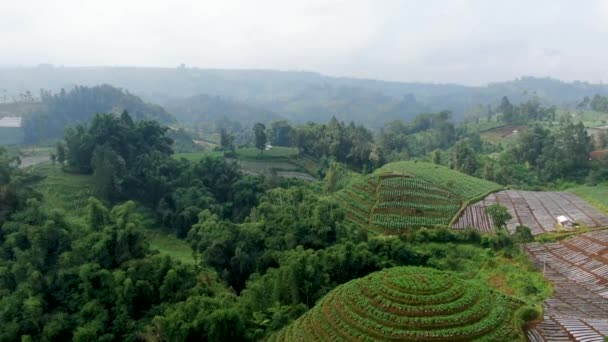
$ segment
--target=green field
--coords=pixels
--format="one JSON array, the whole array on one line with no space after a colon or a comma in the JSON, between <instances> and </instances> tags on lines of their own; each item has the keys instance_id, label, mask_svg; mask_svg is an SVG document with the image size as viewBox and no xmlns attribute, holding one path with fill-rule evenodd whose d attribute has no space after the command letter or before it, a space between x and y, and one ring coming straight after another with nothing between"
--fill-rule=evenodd
<instances>
[{"instance_id":1,"label":"green field","mask_svg":"<svg viewBox=\"0 0 608 342\"><path fill-rule=\"evenodd\" d=\"M378 232L392 234L400 234L411 228L426 227L432 227L436 225L449 225L462 209L471 203L483 198L489 193L503 189L500 185L463 174L445 167L429 163L421 162L406 161L388 164L378 170L371 175L355 180L349 186L333 194L345 211L349 220Z\"/></svg>"},{"instance_id":2,"label":"green field","mask_svg":"<svg viewBox=\"0 0 608 342\"><path fill-rule=\"evenodd\" d=\"M447 341L483 340L488 341L510 341L522 339L524 335L515 323L515 311L524 304L520 301L494 291L481 281L475 280L465 280L453 274L427 268L411 267L396 267L379 271L339 286L330 292L310 310L290 325L272 336L269 341L384 341L388 340Z\"/></svg>"},{"instance_id":3,"label":"green field","mask_svg":"<svg viewBox=\"0 0 608 342\"><path fill-rule=\"evenodd\" d=\"M608 113L601 112L590 110L558 110L558 116L568 116L574 122L582 121L586 127L595 127L604 125L608 124Z\"/></svg>"},{"instance_id":4,"label":"green field","mask_svg":"<svg viewBox=\"0 0 608 342\"><path fill-rule=\"evenodd\" d=\"M252 147L248 147L246 148L240 148L236 150L236 156L238 159L259 160L276 160L281 159L286 160L297 156L297 149L289 147L273 147L271 150L260 153L260 150ZM177 153L173 156L176 158L185 158L192 161L197 161L201 159L205 156L223 156L223 151L203 151L201 152Z\"/></svg>"},{"instance_id":5,"label":"green field","mask_svg":"<svg viewBox=\"0 0 608 342\"><path fill-rule=\"evenodd\" d=\"M317 180L311 176L318 165L306 159L296 159L297 155L297 149L288 147L273 147L273 149L262 153L257 149L253 148L242 148L236 150L236 159L243 170L247 173L270 175L276 175L288 178L295 178L307 181L312 181ZM224 156L223 152L219 151L208 151L206 152L178 153L173 156L176 158L184 158L195 163L206 156Z\"/></svg>"},{"instance_id":6,"label":"green field","mask_svg":"<svg viewBox=\"0 0 608 342\"><path fill-rule=\"evenodd\" d=\"M35 166L32 171L46 177L32 186L42 194L44 203L48 208L59 209L66 212L70 220L84 223L83 221L86 216L86 207L88 202L88 198L93 195L92 181L92 177L88 175L71 174L63 172L58 164L54 165L48 163ZM151 212L140 209L144 225L147 228L145 232L151 248L171 257L190 264L194 262L191 249L185 241L181 240L170 234L162 233L159 228L154 227L154 220Z\"/></svg>"},{"instance_id":7,"label":"green field","mask_svg":"<svg viewBox=\"0 0 608 342\"><path fill-rule=\"evenodd\" d=\"M165 234L158 232L149 231L148 238L151 249L159 251L159 253L170 256L187 264L194 264L194 260L191 248L185 241L177 238L171 234Z\"/></svg>"},{"instance_id":8,"label":"green field","mask_svg":"<svg viewBox=\"0 0 608 342\"><path fill-rule=\"evenodd\" d=\"M473 201L478 200L484 197L488 194L502 189L503 187L495 183L467 175L450 169L444 166L424 162L408 161L403 161L385 165L374 173L396 172L408 174L433 184L438 187L443 188L455 194L463 201Z\"/></svg>"},{"instance_id":9,"label":"green field","mask_svg":"<svg viewBox=\"0 0 608 342\"><path fill-rule=\"evenodd\" d=\"M608 214L608 183L604 183L593 186L579 186L572 188L566 190L571 192L582 198L604 212Z\"/></svg>"},{"instance_id":10,"label":"green field","mask_svg":"<svg viewBox=\"0 0 608 342\"><path fill-rule=\"evenodd\" d=\"M71 174L63 172L58 164L54 165L48 163L35 166L33 171L41 175L46 177L35 185L36 190L42 193L44 197L44 201L47 206L63 210L71 216L84 216L88 198L93 195L93 192L90 175Z\"/></svg>"},{"instance_id":11,"label":"green field","mask_svg":"<svg viewBox=\"0 0 608 342\"><path fill-rule=\"evenodd\" d=\"M240 148L236 150L237 157L240 159L286 159L296 157L298 153L296 148L289 147L275 146L271 150L260 152L260 150L256 148L252 147L244 148Z\"/></svg>"}]
</instances>

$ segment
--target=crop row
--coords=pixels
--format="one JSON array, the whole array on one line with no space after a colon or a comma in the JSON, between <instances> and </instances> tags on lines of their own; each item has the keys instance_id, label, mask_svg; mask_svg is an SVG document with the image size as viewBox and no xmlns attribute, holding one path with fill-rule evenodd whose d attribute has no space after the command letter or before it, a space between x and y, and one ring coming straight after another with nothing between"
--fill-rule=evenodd
<instances>
[{"instance_id":1,"label":"crop row","mask_svg":"<svg viewBox=\"0 0 608 342\"><path fill-rule=\"evenodd\" d=\"M346 307L336 302L332 295L328 299L329 311L333 317L327 317L333 321L343 322L347 326L346 329L353 329L365 331L381 335L387 338L416 339L415 340L441 337L459 339L468 339L485 334L501 324L508 319L506 312L503 306L499 305L495 307L488 305L483 313L488 315L481 315L472 321L468 322L461 322L464 324L470 323L471 324L452 327L442 328L439 321L436 330L424 325L430 321L418 320L409 325L402 327L391 326L370 317L363 317ZM416 328L418 323L420 327Z\"/></svg>"},{"instance_id":2,"label":"crop row","mask_svg":"<svg viewBox=\"0 0 608 342\"><path fill-rule=\"evenodd\" d=\"M383 167L382 171L387 172L395 171L407 173L420 178L450 191L456 194L463 200L468 200L492 191L501 189L501 186L495 183L470 176L450 169L445 167L429 163L419 162L405 161L403 162L393 163Z\"/></svg>"},{"instance_id":3,"label":"crop row","mask_svg":"<svg viewBox=\"0 0 608 342\"><path fill-rule=\"evenodd\" d=\"M395 198L404 198L436 202L449 202L460 203L459 199L453 196L450 196L446 193L442 192L424 191L416 189L392 188L381 188L379 191L379 196L384 199Z\"/></svg>"},{"instance_id":4,"label":"crop row","mask_svg":"<svg viewBox=\"0 0 608 342\"><path fill-rule=\"evenodd\" d=\"M440 217L441 218L431 217L407 216L394 215L390 214L374 214L372 218L372 223L376 225L380 226L384 228L395 229L402 229L410 227L432 227L436 225L448 225L450 218Z\"/></svg>"},{"instance_id":5,"label":"crop row","mask_svg":"<svg viewBox=\"0 0 608 342\"><path fill-rule=\"evenodd\" d=\"M362 203L356 199L343 192L339 192L335 197L339 200L348 204L364 213L369 213L371 208L368 206Z\"/></svg>"},{"instance_id":6,"label":"crop row","mask_svg":"<svg viewBox=\"0 0 608 342\"><path fill-rule=\"evenodd\" d=\"M445 213L447 215L452 215L456 213L460 209L460 205L450 204L428 204L420 203L405 201L389 201L378 203L377 208L402 208L417 209L425 211L432 211Z\"/></svg>"},{"instance_id":7,"label":"crop row","mask_svg":"<svg viewBox=\"0 0 608 342\"><path fill-rule=\"evenodd\" d=\"M339 286L328 294L312 309L287 328L272 336L269 341L370 341L393 340L442 341L465 341L474 340L494 341L513 340L516 334L511 323L511 308L507 296L502 296L478 283L465 281L454 276L430 269L407 267L401 267L384 270ZM427 284L429 293L439 294L453 288L463 289L467 292L450 302L437 305L404 306L392 303L386 298L381 300L368 296L372 288L399 287L404 291L424 292L422 284Z\"/></svg>"}]
</instances>

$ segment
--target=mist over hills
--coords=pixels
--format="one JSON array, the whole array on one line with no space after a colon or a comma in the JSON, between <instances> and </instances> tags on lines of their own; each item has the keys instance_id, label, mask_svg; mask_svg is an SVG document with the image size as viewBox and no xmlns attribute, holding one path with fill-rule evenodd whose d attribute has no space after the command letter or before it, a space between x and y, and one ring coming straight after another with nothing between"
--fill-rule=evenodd
<instances>
[{"instance_id":1,"label":"mist over hills","mask_svg":"<svg viewBox=\"0 0 608 342\"><path fill-rule=\"evenodd\" d=\"M9 94L17 94L28 90L35 94L41 89L58 91L62 88L69 89L78 85L91 86L101 84L108 84L126 89L148 101L167 107L178 118L197 114L192 109L193 103L204 103L199 111L203 116L226 111L225 116L246 107L245 113L265 113L268 119L282 117L294 122L327 121L332 115L343 121L355 121L376 127L394 119L406 120L422 112L452 111L454 120L462 120L467 110L479 105L497 105L503 96L508 96L512 102L517 103L536 97L543 104L554 104L566 108L575 106L585 96L608 95L608 85L580 82L569 83L549 78L524 77L511 81L494 83L479 87L450 84L409 83L327 76L312 72L264 70L230 70L187 68L96 67L56 67L46 65L29 68L0 68L0 89Z\"/></svg>"}]
</instances>

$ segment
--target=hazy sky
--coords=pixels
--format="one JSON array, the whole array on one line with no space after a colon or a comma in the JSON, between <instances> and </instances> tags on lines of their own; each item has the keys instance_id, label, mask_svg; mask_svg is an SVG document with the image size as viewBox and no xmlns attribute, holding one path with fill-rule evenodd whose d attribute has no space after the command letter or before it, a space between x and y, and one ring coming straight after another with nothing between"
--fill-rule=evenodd
<instances>
[{"instance_id":1,"label":"hazy sky","mask_svg":"<svg viewBox=\"0 0 608 342\"><path fill-rule=\"evenodd\" d=\"M153 0L22 0L16 1L0 0L0 66L35 65L42 63L70 66L118 65L175 67L181 63L202 68L257 68L318 71L325 74L405 81L451 82L473 84L512 79L523 75L550 76L566 80L608 81L608 0L539 1L463 0L440 1L346 0L270 0L159 1Z\"/></svg>"}]
</instances>

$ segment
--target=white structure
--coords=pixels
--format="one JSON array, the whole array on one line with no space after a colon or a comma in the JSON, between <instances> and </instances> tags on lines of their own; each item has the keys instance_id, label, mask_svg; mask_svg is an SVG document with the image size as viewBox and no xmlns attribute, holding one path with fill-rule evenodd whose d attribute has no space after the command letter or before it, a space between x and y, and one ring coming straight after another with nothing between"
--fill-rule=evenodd
<instances>
[{"instance_id":1,"label":"white structure","mask_svg":"<svg viewBox=\"0 0 608 342\"><path fill-rule=\"evenodd\" d=\"M565 229L572 229L574 226L574 221L569 217L565 215L561 215L556 218L560 226Z\"/></svg>"},{"instance_id":2,"label":"white structure","mask_svg":"<svg viewBox=\"0 0 608 342\"><path fill-rule=\"evenodd\" d=\"M272 149L274 147L270 144L266 144L265 146L265 150L268 151Z\"/></svg>"},{"instance_id":3,"label":"white structure","mask_svg":"<svg viewBox=\"0 0 608 342\"><path fill-rule=\"evenodd\" d=\"M0 118L0 127L11 127L16 128L21 127L22 123L22 117L13 117L8 116Z\"/></svg>"}]
</instances>

